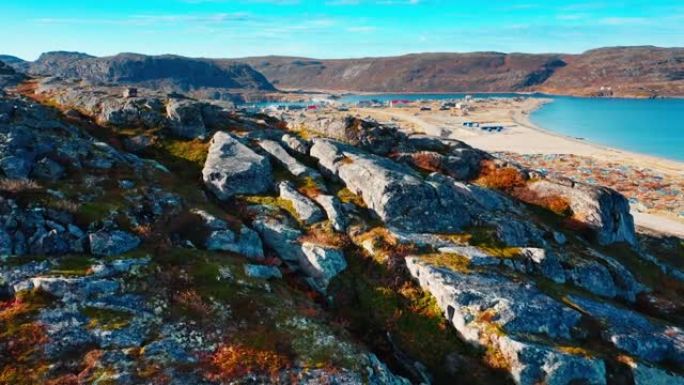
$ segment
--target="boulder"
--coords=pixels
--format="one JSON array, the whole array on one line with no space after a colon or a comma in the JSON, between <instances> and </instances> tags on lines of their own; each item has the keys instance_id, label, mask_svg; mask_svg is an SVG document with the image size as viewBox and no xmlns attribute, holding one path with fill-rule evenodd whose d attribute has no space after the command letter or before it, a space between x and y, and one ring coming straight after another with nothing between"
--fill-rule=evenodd
<instances>
[{"instance_id":1,"label":"boulder","mask_svg":"<svg viewBox=\"0 0 684 385\"><path fill-rule=\"evenodd\" d=\"M293 153L297 153L301 155L308 155L310 147L310 144L304 140L290 134L284 134L281 138L281 142L285 148L293 152Z\"/></svg>"},{"instance_id":2,"label":"boulder","mask_svg":"<svg viewBox=\"0 0 684 385\"><path fill-rule=\"evenodd\" d=\"M240 254L250 258L260 259L264 257L262 243L258 234L254 231L245 226L241 226L239 235L227 228L212 231L207 238L205 246L207 250L216 251L225 251Z\"/></svg>"},{"instance_id":3,"label":"boulder","mask_svg":"<svg viewBox=\"0 0 684 385\"><path fill-rule=\"evenodd\" d=\"M632 365L632 372L634 381L634 385L684 385L684 376L672 374L664 370L640 363L636 363Z\"/></svg>"},{"instance_id":4,"label":"boulder","mask_svg":"<svg viewBox=\"0 0 684 385\"><path fill-rule=\"evenodd\" d=\"M317 280L318 285L323 289L327 287L330 280L347 268L347 264L343 252L339 249L304 242L301 246L305 259L302 263L302 269L311 277Z\"/></svg>"},{"instance_id":5,"label":"boulder","mask_svg":"<svg viewBox=\"0 0 684 385\"><path fill-rule=\"evenodd\" d=\"M15 155L10 155L0 159L0 168L4 172L5 176L11 179L27 179L30 173L34 163L32 157L28 154L19 154Z\"/></svg>"},{"instance_id":6,"label":"boulder","mask_svg":"<svg viewBox=\"0 0 684 385\"><path fill-rule=\"evenodd\" d=\"M167 104L166 108L166 112L169 123L169 129L171 133L177 137L190 139L206 137L206 128L203 120L202 113L201 104L191 100L183 99L170 99Z\"/></svg>"},{"instance_id":7,"label":"boulder","mask_svg":"<svg viewBox=\"0 0 684 385\"><path fill-rule=\"evenodd\" d=\"M127 232L119 230L109 231L102 230L97 232L88 234L88 238L90 243L90 250L92 254L100 256L114 256L123 254L138 247L140 243L140 239L136 236Z\"/></svg>"},{"instance_id":8,"label":"boulder","mask_svg":"<svg viewBox=\"0 0 684 385\"><path fill-rule=\"evenodd\" d=\"M540 198L549 197L561 197L567 201L572 211L571 219L588 228L594 233L599 244L606 245L621 242L625 242L631 245L636 245L636 237L633 218L630 212L628 200L621 194L609 188L588 185L570 181L552 181L544 179L529 183L527 187Z\"/></svg>"},{"instance_id":9,"label":"boulder","mask_svg":"<svg viewBox=\"0 0 684 385\"><path fill-rule=\"evenodd\" d=\"M228 133L218 131L212 138L206 162L202 171L204 182L208 189L214 193L220 200L227 200L238 194L259 194L268 191L273 183L271 166L267 158L257 154Z\"/></svg>"},{"instance_id":10,"label":"boulder","mask_svg":"<svg viewBox=\"0 0 684 385\"><path fill-rule=\"evenodd\" d=\"M417 173L406 166L335 141L324 139L316 139L311 149L311 155L319 160L321 166L326 172L335 176L342 180L348 189L362 197L367 206L374 211L387 224L402 230L422 232L454 232L471 222L471 216L460 192L447 179L435 178L424 179Z\"/></svg>"},{"instance_id":11,"label":"boulder","mask_svg":"<svg viewBox=\"0 0 684 385\"><path fill-rule=\"evenodd\" d=\"M43 158L34 165L31 175L35 178L40 180L53 181L57 181L64 175L65 171L64 167L55 161L48 158Z\"/></svg>"},{"instance_id":12,"label":"boulder","mask_svg":"<svg viewBox=\"0 0 684 385\"><path fill-rule=\"evenodd\" d=\"M602 322L606 327L602 334L602 338L616 347L644 360L652 362L670 362L680 365L684 365L684 331L675 326L656 324L645 317L633 311L621 308L605 303L601 303L582 297L571 295L569 300L584 311Z\"/></svg>"},{"instance_id":13,"label":"boulder","mask_svg":"<svg viewBox=\"0 0 684 385\"><path fill-rule=\"evenodd\" d=\"M338 198L331 195L320 194L315 197L315 201L324 209L331 224L334 229L339 232L344 232L347 227L347 222L342 204Z\"/></svg>"},{"instance_id":14,"label":"boulder","mask_svg":"<svg viewBox=\"0 0 684 385\"><path fill-rule=\"evenodd\" d=\"M525 340L526 336L543 336L553 339L569 339L580 328L581 314L548 297L531 284L513 281L501 275L480 273L463 273L447 268L434 266L416 257L407 257L406 262L409 271L422 287L433 295L448 321L466 340L477 346L486 345L498 352L505 361L515 383L523 385L534 385L539 383L568 385L576 383L598 385L606 385L606 370L602 360L568 353L551 346L536 342L537 339Z\"/></svg>"},{"instance_id":15,"label":"boulder","mask_svg":"<svg viewBox=\"0 0 684 385\"><path fill-rule=\"evenodd\" d=\"M306 176L318 178L320 177L316 171L304 165L288 153L278 142L270 140L262 140L257 143L265 151L277 162L287 169L289 173L297 177L306 177Z\"/></svg>"},{"instance_id":16,"label":"boulder","mask_svg":"<svg viewBox=\"0 0 684 385\"><path fill-rule=\"evenodd\" d=\"M282 275L279 269L275 266L270 266L249 264L245 264L244 267L245 274L250 277L260 279L282 278Z\"/></svg>"},{"instance_id":17,"label":"boulder","mask_svg":"<svg viewBox=\"0 0 684 385\"><path fill-rule=\"evenodd\" d=\"M290 182L284 181L279 184L280 198L291 202L300 220L306 224L311 224L319 222L326 218L322 210L313 202L309 198L298 192Z\"/></svg>"}]
</instances>

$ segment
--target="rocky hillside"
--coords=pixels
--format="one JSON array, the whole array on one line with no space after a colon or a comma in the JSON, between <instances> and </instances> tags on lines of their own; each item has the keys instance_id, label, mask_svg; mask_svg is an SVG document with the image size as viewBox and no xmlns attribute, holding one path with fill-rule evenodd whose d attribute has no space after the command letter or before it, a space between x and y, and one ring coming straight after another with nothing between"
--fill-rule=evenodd
<instances>
[{"instance_id":1,"label":"rocky hillside","mask_svg":"<svg viewBox=\"0 0 684 385\"><path fill-rule=\"evenodd\" d=\"M625 47L591 50L579 55L549 54L540 55L491 53L468 53L418 54L395 57L339 60L324 60L282 57L257 57L243 60L265 75L275 85L284 89L315 89L340 91L393 92L488 92L537 91L579 95L606 95L631 96L684 95L684 48ZM601 87L611 89L601 91Z\"/></svg>"},{"instance_id":2,"label":"rocky hillside","mask_svg":"<svg viewBox=\"0 0 684 385\"><path fill-rule=\"evenodd\" d=\"M46 79L24 83L0 99L0 384L260 384L542 384L684 384L684 361L682 240L636 233L626 198L612 190L554 177L507 162L455 140L403 133L399 128L353 117L332 120L313 114L269 116L233 111L229 106L145 90L137 97L119 99L119 89Z\"/></svg>"},{"instance_id":3,"label":"rocky hillside","mask_svg":"<svg viewBox=\"0 0 684 385\"><path fill-rule=\"evenodd\" d=\"M92 83L107 83L136 85L163 90L188 92L192 90L217 89L231 90L274 91L273 87L264 76L247 65L238 63L225 63L220 66L209 60L195 59L169 55L153 56L125 53L110 57L94 57L86 54L73 52L50 52L42 55L34 62L19 63L15 66L32 75L44 75L83 79Z\"/></svg>"}]
</instances>

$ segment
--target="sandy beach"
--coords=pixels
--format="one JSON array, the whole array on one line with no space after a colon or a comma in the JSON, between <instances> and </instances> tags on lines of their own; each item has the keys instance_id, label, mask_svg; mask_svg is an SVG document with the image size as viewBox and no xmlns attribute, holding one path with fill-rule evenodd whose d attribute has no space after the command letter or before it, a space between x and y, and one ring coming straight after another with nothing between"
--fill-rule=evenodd
<instances>
[{"instance_id":1,"label":"sandy beach","mask_svg":"<svg viewBox=\"0 0 684 385\"><path fill-rule=\"evenodd\" d=\"M543 104L551 101L546 99L526 98L508 98L504 99L482 99L472 102L466 113L458 109L439 110L440 103L434 102L397 108L353 108L349 112L363 116L369 116L381 121L398 123L404 130L458 139L478 148L503 155L532 168L553 168L572 166L569 171L588 169L585 173L590 174L589 183L596 179L624 194L632 201L632 210L637 225L658 232L684 237L684 196L677 191L684 191L684 163L598 145L579 138L572 138L532 124L528 116ZM466 127L462 124L467 121L504 126L502 132L487 132L477 127ZM661 190L674 192L664 198ZM420 106L431 107L430 111L421 111ZM656 181L648 185L650 179Z\"/></svg>"}]
</instances>

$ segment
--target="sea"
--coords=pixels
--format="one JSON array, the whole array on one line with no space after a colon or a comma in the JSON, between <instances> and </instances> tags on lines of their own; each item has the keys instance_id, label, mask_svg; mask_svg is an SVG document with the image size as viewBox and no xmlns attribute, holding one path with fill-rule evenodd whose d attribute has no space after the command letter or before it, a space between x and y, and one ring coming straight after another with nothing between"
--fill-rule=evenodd
<instances>
[{"instance_id":1,"label":"sea","mask_svg":"<svg viewBox=\"0 0 684 385\"><path fill-rule=\"evenodd\" d=\"M590 98L532 94L524 96L553 99L551 103L547 103L531 114L530 119L532 123L542 128L569 136L616 148L680 161L684 161L684 99L635 99L613 98ZM460 99L467 94L456 94L393 94L371 95L350 95L342 98L342 102L353 102L363 100L377 100L384 101L400 99L414 100L427 99L437 100ZM469 94L477 98L496 98L522 96L514 93L490 93L486 94Z\"/></svg>"},{"instance_id":2,"label":"sea","mask_svg":"<svg viewBox=\"0 0 684 385\"><path fill-rule=\"evenodd\" d=\"M354 103L365 100L375 100L383 102L400 99L409 100L446 100L461 99L468 95L477 98L537 97L552 99L552 102L545 104L531 114L530 119L532 123L544 129L565 135L616 148L684 162L684 99L635 99L613 98L593 98L560 96L540 94L492 93L466 93L398 94L358 94L344 95L339 101L345 103Z\"/></svg>"}]
</instances>

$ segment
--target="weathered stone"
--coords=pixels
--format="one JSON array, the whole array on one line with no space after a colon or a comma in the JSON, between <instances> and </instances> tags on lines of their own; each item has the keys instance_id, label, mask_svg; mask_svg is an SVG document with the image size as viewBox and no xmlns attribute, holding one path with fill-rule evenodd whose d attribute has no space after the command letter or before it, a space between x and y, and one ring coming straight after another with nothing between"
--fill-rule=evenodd
<instances>
[{"instance_id":1,"label":"weathered stone","mask_svg":"<svg viewBox=\"0 0 684 385\"><path fill-rule=\"evenodd\" d=\"M245 274L250 277L255 278L261 279L282 278L282 274L278 268L274 266L257 265L249 264L244 265Z\"/></svg>"},{"instance_id":2,"label":"weathered stone","mask_svg":"<svg viewBox=\"0 0 684 385\"><path fill-rule=\"evenodd\" d=\"M572 219L575 220L593 230L599 243L605 245L620 242L626 242L632 245L636 245L636 238L633 219L629 209L629 203L626 198L614 190L604 187L591 186L575 182L560 183L547 180L540 180L528 184L529 189L540 197L560 197L567 200L573 213Z\"/></svg>"},{"instance_id":3,"label":"weathered stone","mask_svg":"<svg viewBox=\"0 0 684 385\"><path fill-rule=\"evenodd\" d=\"M306 177L306 176L319 178L320 177L316 171L306 166L290 155L278 142L270 140L262 140L258 142L259 146L271 156L273 160L275 160L288 170L289 173L297 177Z\"/></svg>"},{"instance_id":4,"label":"weathered stone","mask_svg":"<svg viewBox=\"0 0 684 385\"><path fill-rule=\"evenodd\" d=\"M293 152L303 155L308 155L310 147L309 143L295 136L288 134L284 134L281 139L281 143L288 149Z\"/></svg>"},{"instance_id":5,"label":"weathered stone","mask_svg":"<svg viewBox=\"0 0 684 385\"><path fill-rule=\"evenodd\" d=\"M507 278L493 274L460 273L449 269L433 266L416 257L410 257L406 259L408 270L419 282L422 287L432 293L447 319L466 340L476 345L488 344L505 358L516 383L523 385L532 385L540 383L566 385L577 383L600 385L606 384L606 370L601 360L563 352L552 347L526 341L514 336L541 335L556 339L560 338L569 339L579 326L581 315L576 311L566 307L543 294L532 285L512 281ZM481 320L486 313L486 321Z\"/></svg>"},{"instance_id":6,"label":"weathered stone","mask_svg":"<svg viewBox=\"0 0 684 385\"><path fill-rule=\"evenodd\" d=\"M306 224L311 224L322 221L325 217L322 210L314 203L309 198L298 192L290 182L284 181L279 184L280 198L284 199L292 203L292 205L298 216L301 221Z\"/></svg>"},{"instance_id":7,"label":"weathered stone","mask_svg":"<svg viewBox=\"0 0 684 385\"><path fill-rule=\"evenodd\" d=\"M6 177L13 179L27 179L30 172L33 166L33 159L27 154L23 154L21 155L11 155L0 159L0 166Z\"/></svg>"},{"instance_id":8,"label":"weathered stone","mask_svg":"<svg viewBox=\"0 0 684 385\"><path fill-rule=\"evenodd\" d=\"M339 232L344 232L347 226L347 222L343 206L337 197L330 195L320 194L315 197L315 201L324 209L329 220L333 228L334 229Z\"/></svg>"},{"instance_id":9,"label":"weathered stone","mask_svg":"<svg viewBox=\"0 0 684 385\"><path fill-rule=\"evenodd\" d=\"M669 373L664 370L653 367L640 363L635 363L632 368L633 377L634 381L634 385L684 385L684 376Z\"/></svg>"},{"instance_id":10,"label":"weathered stone","mask_svg":"<svg viewBox=\"0 0 684 385\"><path fill-rule=\"evenodd\" d=\"M574 284L587 290L595 294L610 298L616 297L617 291L611 275L607 268L595 261L582 261L576 265L573 269L569 271L569 278Z\"/></svg>"},{"instance_id":11,"label":"weathered stone","mask_svg":"<svg viewBox=\"0 0 684 385\"><path fill-rule=\"evenodd\" d=\"M340 178L351 191L361 196L369 208L373 210L389 225L405 230L423 232L444 232L455 231L470 222L471 215L455 187L447 182L437 178L426 181L411 169L388 159L365 153L352 147L330 140L316 139L311 150L311 155L319 160L321 165L327 172Z\"/></svg>"},{"instance_id":12,"label":"weathered stone","mask_svg":"<svg viewBox=\"0 0 684 385\"><path fill-rule=\"evenodd\" d=\"M48 158L43 158L37 162L34 166L31 174L34 178L42 180L53 181L59 180L64 174L65 170L63 166L56 162Z\"/></svg>"},{"instance_id":13,"label":"weathered stone","mask_svg":"<svg viewBox=\"0 0 684 385\"><path fill-rule=\"evenodd\" d=\"M207 250L220 251L227 251L243 255L249 258L253 258L260 259L264 257L262 243L258 234L243 225L240 229L240 233L236 235L232 230L228 229L212 231L207 238L206 243Z\"/></svg>"},{"instance_id":14,"label":"weathered stone","mask_svg":"<svg viewBox=\"0 0 684 385\"><path fill-rule=\"evenodd\" d=\"M262 193L270 189L273 183L270 163L267 158L257 154L228 133L218 131L212 138L207 159L202 172L205 185L221 200L226 200L238 194L257 194Z\"/></svg>"},{"instance_id":15,"label":"weathered stone","mask_svg":"<svg viewBox=\"0 0 684 385\"><path fill-rule=\"evenodd\" d=\"M298 239L303 235L301 231L292 225L283 220L276 218L265 216L260 216L253 221L252 225L256 231L260 234L265 244L277 253L280 258L291 263L298 263L304 257Z\"/></svg>"},{"instance_id":16,"label":"weathered stone","mask_svg":"<svg viewBox=\"0 0 684 385\"><path fill-rule=\"evenodd\" d=\"M188 139L203 138L206 134L206 128L202 116L201 106L196 101L181 99L170 99L166 107L166 112L169 123L169 127L172 134L179 137Z\"/></svg>"},{"instance_id":17,"label":"weathered stone","mask_svg":"<svg viewBox=\"0 0 684 385\"><path fill-rule=\"evenodd\" d=\"M301 247L307 262L301 264L303 269L310 277L318 279L322 282L323 288L327 287L328 282L347 267L347 263L341 250L334 248L322 246L310 243L303 243Z\"/></svg>"},{"instance_id":18,"label":"weathered stone","mask_svg":"<svg viewBox=\"0 0 684 385\"><path fill-rule=\"evenodd\" d=\"M684 364L684 333L679 327L655 324L642 315L630 310L621 309L606 303L601 303L582 297L571 295L569 300L591 316L603 321L606 327L602 334L603 339L621 349L639 358L652 362L673 362L680 365Z\"/></svg>"},{"instance_id":19,"label":"weathered stone","mask_svg":"<svg viewBox=\"0 0 684 385\"><path fill-rule=\"evenodd\" d=\"M114 256L123 254L133 249L137 248L140 243L140 239L136 236L127 232L119 230L113 231L99 231L88 235L91 253L95 255L106 256Z\"/></svg>"}]
</instances>

